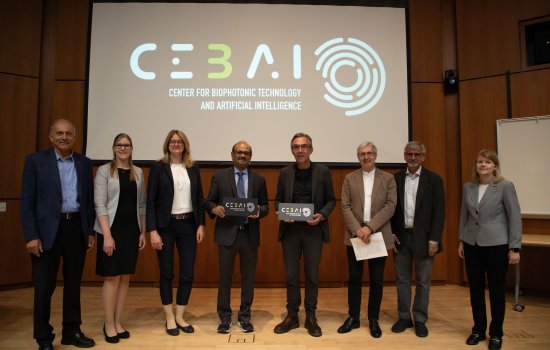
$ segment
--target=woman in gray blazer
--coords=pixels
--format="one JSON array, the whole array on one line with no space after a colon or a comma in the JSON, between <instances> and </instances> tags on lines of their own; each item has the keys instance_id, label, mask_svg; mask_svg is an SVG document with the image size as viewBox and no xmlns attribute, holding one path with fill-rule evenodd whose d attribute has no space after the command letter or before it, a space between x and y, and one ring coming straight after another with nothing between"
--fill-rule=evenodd
<instances>
[{"instance_id":1,"label":"woman in gray blazer","mask_svg":"<svg viewBox=\"0 0 550 350\"><path fill-rule=\"evenodd\" d=\"M130 334L121 324L121 315L129 284L130 276L135 270L139 250L143 249L145 245L145 194L143 173L141 169L132 164L132 141L129 135L122 133L116 136L112 144L113 156L113 161L98 168L94 182L94 198L96 214L95 230L98 234L96 269L97 274L105 277L102 294L105 317L103 330L106 342L117 343L121 339L129 338Z\"/></svg>"},{"instance_id":2,"label":"woman in gray blazer","mask_svg":"<svg viewBox=\"0 0 550 350\"><path fill-rule=\"evenodd\" d=\"M487 319L485 301L485 277L488 282L492 320L489 327L490 339L488 349L500 349L502 345L503 327L505 311L505 286L508 264L518 264L520 259L521 238L522 226L519 203L513 183L503 179L500 173L498 156L495 152L487 150L481 150L478 155L474 164L473 181L465 184L463 194L459 225L459 235L460 241L458 251L459 256L464 259L470 290L470 298L474 322L472 333L466 340L467 345L475 345L486 338Z\"/></svg>"}]
</instances>

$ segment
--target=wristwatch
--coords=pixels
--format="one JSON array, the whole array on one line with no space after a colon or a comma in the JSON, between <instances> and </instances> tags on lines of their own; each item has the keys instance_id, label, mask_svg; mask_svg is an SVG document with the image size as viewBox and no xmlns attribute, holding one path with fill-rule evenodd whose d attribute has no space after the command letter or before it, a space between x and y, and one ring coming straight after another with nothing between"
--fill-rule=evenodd
<instances>
[{"instance_id":1,"label":"wristwatch","mask_svg":"<svg viewBox=\"0 0 550 350\"><path fill-rule=\"evenodd\" d=\"M515 253L519 253L521 249L519 248L510 248L509 250L513 251Z\"/></svg>"}]
</instances>

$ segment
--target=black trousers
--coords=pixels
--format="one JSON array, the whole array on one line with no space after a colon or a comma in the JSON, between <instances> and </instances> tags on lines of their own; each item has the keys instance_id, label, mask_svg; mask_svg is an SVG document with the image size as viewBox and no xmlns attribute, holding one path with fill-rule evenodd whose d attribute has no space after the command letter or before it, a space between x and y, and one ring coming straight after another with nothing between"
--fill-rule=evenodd
<instances>
[{"instance_id":1,"label":"black trousers","mask_svg":"<svg viewBox=\"0 0 550 350\"><path fill-rule=\"evenodd\" d=\"M251 308L254 296L254 282L258 252L258 247L251 247L249 241L249 236L248 229L237 231L237 236L233 245L229 246L218 245L219 279L218 289L217 310L219 317L222 322L227 322L231 321L232 311L230 302L232 278L233 274L236 256L238 253L240 261L241 287L241 302L237 320L244 322L250 322L251 314Z\"/></svg>"},{"instance_id":2,"label":"black trousers","mask_svg":"<svg viewBox=\"0 0 550 350\"><path fill-rule=\"evenodd\" d=\"M362 294L362 281L364 266L364 260L357 261L352 246L346 246L347 250L349 278L348 285L348 314L355 319L359 320ZM379 316L383 293L383 279L386 257L380 257L367 260L369 272L369 286L368 317L369 320L378 320Z\"/></svg>"},{"instance_id":3,"label":"black trousers","mask_svg":"<svg viewBox=\"0 0 550 350\"><path fill-rule=\"evenodd\" d=\"M69 220L61 220L53 246L50 250L42 252L39 258L31 254L34 289L34 331L33 336L39 344L52 342L55 337L53 333L53 328L50 324L51 298L56 287L57 275L61 258L63 258L62 272L63 276L63 297L62 334L69 336L79 331L81 323L80 286L87 248L87 243L84 239L79 216Z\"/></svg>"},{"instance_id":4,"label":"black trousers","mask_svg":"<svg viewBox=\"0 0 550 350\"><path fill-rule=\"evenodd\" d=\"M316 226L310 226L304 223L292 223L288 228L282 239L283 256L285 265L287 285L287 304L288 316L292 317L297 316L301 302L300 287L300 262L302 255L304 259L305 291L304 305L307 317L314 317L317 306L318 294L318 275L323 243L322 230Z\"/></svg>"},{"instance_id":5,"label":"black trousers","mask_svg":"<svg viewBox=\"0 0 550 350\"><path fill-rule=\"evenodd\" d=\"M466 270L469 283L470 293L470 299L474 323L472 333L485 334L487 327L487 321L485 297L485 276L488 283L491 314L492 318L489 329L489 335L503 337L503 327L505 312L505 290L506 276L508 269L508 245L489 246L483 247L476 245L473 246L464 242L464 253Z\"/></svg>"},{"instance_id":6,"label":"black trousers","mask_svg":"<svg viewBox=\"0 0 550 350\"><path fill-rule=\"evenodd\" d=\"M158 229L158 232L162 239L163 245L162 250L157 251L157 255L159 263L160 277L160 292L161 300L163 305L169 305L173 303L173 299L172 282L174 278L174 246L176 246L179 257L179 279L177 291L176 302L179 305L187 305L190 297L194 276L194 268L196 256L197 241L196 240L196 232L197 228L194 218L190 218L182 220L171 218L168 227Z\"/></svg>"}]
</instances>

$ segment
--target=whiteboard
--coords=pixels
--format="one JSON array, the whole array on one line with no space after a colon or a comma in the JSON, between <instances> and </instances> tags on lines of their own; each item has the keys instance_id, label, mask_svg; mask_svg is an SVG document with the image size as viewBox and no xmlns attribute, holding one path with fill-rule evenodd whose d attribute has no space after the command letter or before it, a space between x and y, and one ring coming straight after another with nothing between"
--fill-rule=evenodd
<instances>
[{"instance_id":1,"label":"whiteboard","mask_svg":"<svg viewBox=\"0 0 550 350\"><path fill-rule=\"evenodd\" d=\"M502 176L513 182L516 188L521 208L522 216L526 218L550 218L550 116L538 116L540 117L518 118L497 120L497 144Z\"/></svg>"}]
</instances>

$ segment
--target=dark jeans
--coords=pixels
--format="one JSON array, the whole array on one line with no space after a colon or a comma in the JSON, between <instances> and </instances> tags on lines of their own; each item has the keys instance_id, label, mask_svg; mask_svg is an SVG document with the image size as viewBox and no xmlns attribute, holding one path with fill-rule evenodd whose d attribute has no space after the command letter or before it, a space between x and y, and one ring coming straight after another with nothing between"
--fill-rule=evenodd
<instances>
[{"instance_id":1,"label":"dark jeans","mask_svg":"<svg viewBox=\"0 0 550 350\"><path fill-rule=\"evenodd\" d=\"M251 312L251 306L253 302L254 294L254 282L258 251L258 247L251 247L249 243L248 229L237 231L237 236L233 245L229 246L218 245L219 271L218 300L217 298L217 312L221 321L231 321L232 311L230 303L231 287L236 255L239 254L240 262L241 286L241 302L237 320L244 322L250 322Z\"/></svg>"},{"instance_id":2,"label":"dark jeans","mask_svg":"<svg viewBox=\"0 0 550 350\"><path fill-rule=\"evenodd\" d=\"M55 240L51 250L42 252L39 258L31 254L34 289L34 331L33 336L39 344L52 342L54 338L53 329L49 322L51 310L51 298L56 287L56 280L61 257L63 258L62 272L63 276L63 298L62 335L72 335L80 330L81 320L80 286L86 253L87 244L84 240L80 221L78 217L71 220L61 220Z\"/></svg>"},{"instance_id":3,"label":"dark jeans","mask_svg":"<svg viewBox=\"0 0 550 350\"><path fill-rule=\"evenodd\" d=\"M487 278L489 291L491 314L492 318L489 329L489 335L503 337L503 325L505 313L505 290L506 276L508 269L508 244L504 245L481 247L477 245L474 246L464 243L464 253L466 270L470 289L470 299L474 323L472 333L485 334L487 327L487 321L485 297L485 275Z\"/></svg>"},{"instance_id":4,"label":"dark jeans","mask_svg":"<svg viewBox=\"0 0 550 350\"><path fill-rule=\"evenodd\" d=\"M171 218L168 227L162 228L158 228L158 232L162 239L163 245L162 250L157 251L160 273L160 290L161 300L163 305L168 305L173 303L172 281L174 278L173 268L174 262L174 244L177 248L179 257L179 281L177 290L176 303L179 305L187 305L190 297L194 275L194 267L197 247L196 234L197 227L194 218L179 220Z\"/></svg>"},{"instance_id":5,"label":"dark jeans","mask_svg":"<svg viewBox=\"0 0 550 350\"><path fill-rule=\"evenodd\" d=\"M360 313L362 290L362 281L364 266L364 260L357 261L352 246L347 246L348 268L349 273L348 290L348 299L349 315L355 319L360 320ZM381 306L383 291L383 279L385 263L387 257L368 259L369 280L368 320L378 320Z\"/></svg>"},{"instance_id":6,"label":"dark jeans","mask_svg":"<svg viewBox=\"0 0 550 350\"><path fill-rule=\"evenodd\" d=\"M288 316L292 317L297 316L301 302L300 287L300 261L303 254L304 259L305 291L304 305L307 317L314 317L317 306L318 294L318 275L323 243L322 230L318 227L300 223L292 223L288 228L282 239L282 244L287 283L287 304Z\"/></svg>"}]
</instances>

